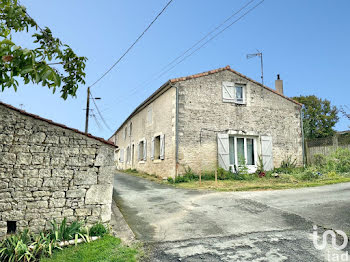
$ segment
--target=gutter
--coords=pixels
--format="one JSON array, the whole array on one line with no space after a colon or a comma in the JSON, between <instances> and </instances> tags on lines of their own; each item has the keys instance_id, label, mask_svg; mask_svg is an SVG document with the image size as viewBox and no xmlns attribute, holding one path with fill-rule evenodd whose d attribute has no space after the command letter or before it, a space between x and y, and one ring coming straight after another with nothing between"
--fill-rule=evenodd
<instances>
[{"instance_id":1,"label":"gutter","mask_svg":"<svg viewBox=\"0 0 350 262\"><path fill-rule=\"evenodd\" d=\"M175 115L176 113L175 120L175 177L177 177L178 173L179 154L178 152L179 146L178 126L179 118L179 92L177 84L176 86L174 86L176 89L176 110Z\"/></svg>"},{"instance_id":2,"label":"gutter","mask_svg":"<svg viewBox=\"0 0 350 262\"><path fill-rule=\"evenodd\" d=\"M305 141L303 125L303 114L304 116L303 112L304 106L303 104L302 107L300 109L300 121L301 125L302 139L302 147L303 161L303 165L305 168L306 164L305 147Z\"/></svg>"}]
</instances>

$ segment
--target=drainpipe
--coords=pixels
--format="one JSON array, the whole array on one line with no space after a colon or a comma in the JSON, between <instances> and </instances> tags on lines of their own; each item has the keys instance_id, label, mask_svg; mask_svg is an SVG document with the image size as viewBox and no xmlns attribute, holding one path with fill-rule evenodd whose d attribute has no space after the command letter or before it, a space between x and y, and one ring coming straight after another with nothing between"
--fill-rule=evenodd
<instances>
[{"instance_id":1,"label":"drainpipe","mask_svg":"<svg viewBox=\"0 0 350 262\"><path fill-rule=\"evenodd\" d=\"M304 105L303 105L300 110L300 121L301 125L302 139L302 146L303 162L303 163L304 168L306 164L305 155L305 141L303 126L303 115L304 115L303 113Z\"/></svg>"},{"instance_id":2,"label":"drainpipe","mask_svg":"<svg viewBox=\"0 0 350 262\"><path fill-rule=\"evenodd\" d=\"M179 93L178 86L176 85L172 87L175 87L176 91L176 110L175 115L176 113L175 120L175 177L177 177L178 173L178 167L179 159L178 146L179 142L178 131L179 111Z\"/></svg>"}]
</instances>

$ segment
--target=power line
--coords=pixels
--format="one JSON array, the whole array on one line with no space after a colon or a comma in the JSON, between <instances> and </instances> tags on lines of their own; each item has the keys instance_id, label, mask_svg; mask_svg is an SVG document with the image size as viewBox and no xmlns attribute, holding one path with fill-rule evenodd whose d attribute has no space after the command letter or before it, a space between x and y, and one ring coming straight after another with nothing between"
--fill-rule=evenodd
<instances>
[{"instance_id":1,"label":"power line","mask_svg":"<svg viewBox=\"0 0 350 262\"><path fill-rule=\"evenodd\" d=\"M89 86L91 87L98 83L101 79L102 79L118 64L125 56L135 45L143 36L149 29L153 24L167 8L171 3L174 0L170 0L158 14L153 20L141 34L133 43L123 54L106 72L91 85Z\"/></svg>"},{"instance_id":2,"label":"power line","mask_svg":"<svg viewBox=\"0 0 350 262\"><path fill-rule=\"evenodd\" d=\"M224 28L216 34L210 38L192 52L176 63L176 64L164 71L163 69L167 68L180 58L187 54L187 53L193 49L200 43L210 35L216 31L244 9L253 2L256 0L251 0L243 6L237 11L236 11L230 16L208 33L189 48L180 55L174 59L160 70L157 74L160 73L157 77L149 81L144 82L147 86L153 81L157 80L158 79L171 70L186 59L206 45L209 42L215 38L226 30L234 24L240 20L250 12L252 11L257 7L265 1L263 0L261 1L246 12L238 18ZM132 95L138 92L139 87L135 87L137 88L132 89L130 95ZM122 100L120 97L118 100L118 102ZM145 93L146 89L144 89Z\"/></svg>"},{"instance_id":3,"label":"power line","mask_svg":"<svg viewBox=\"0 0 350 262\"><path fill-rule=\"evenodd\" d=\"M179 64L198 51L208 43L226 30L234 24L240 20L264 2L264 0L263 0L251 8L246 12L227 26L206 41L192 52L179 61L174 65L167 70L161 74L159 75L157 79L159 78L171 70Z\"/></svg>"},{"instance_id":4,"label":"power line","mask_svg":"<svg viewBox=\"0 0 350 262\"><path fill-rule=\"evenodd\" d=\"M90 92L90 96L98 113L102 121L107 128L108 128L111 132L112 130L107 123L101 113L97 105L93 96L92 95L91 90Z\"/></svg>"}]
</instances>

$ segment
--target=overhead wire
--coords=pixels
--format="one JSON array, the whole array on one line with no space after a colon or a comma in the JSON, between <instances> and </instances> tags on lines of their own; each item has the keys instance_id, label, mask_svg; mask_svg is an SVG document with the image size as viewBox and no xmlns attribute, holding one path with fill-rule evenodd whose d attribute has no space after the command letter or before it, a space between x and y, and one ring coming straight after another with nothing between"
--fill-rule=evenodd
<instances>
[{"instance_id":1,"label":"overhead wire","mask_svg":"<svg viewBox=\"0 0 350 262\"><path fill-rule=\"evenodd\" d=\"M90 88L97 84L100 81L119 63L126 55L136 44L144 35L150 28L154 23L162 14L173 1L174 0L170 0L157 15L147 27L138 37L132 44L118 59L105 73L92 84L89 86Z\"/></svg>"}]
</instances>

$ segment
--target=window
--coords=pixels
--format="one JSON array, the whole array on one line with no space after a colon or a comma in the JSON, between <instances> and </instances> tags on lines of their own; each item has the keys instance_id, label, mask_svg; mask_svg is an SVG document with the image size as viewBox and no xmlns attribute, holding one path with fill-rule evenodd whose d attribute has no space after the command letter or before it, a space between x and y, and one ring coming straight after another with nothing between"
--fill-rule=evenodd
<instances>
[{"instance_id":1,"label":"window","mask_svg":"<svg viewBox=\"0 0 350 262\"><path fill-rule=\"evenodd\" d=\"M129 135L131 138L132 132L132 123L130 123L129 126Z\"/></svg>"},{"instance_id":2,"label":"window","mask_svg":"<svg viewBox=\"0 0 350 262\"><path fill-rule=\"evenodd\" d=\"M114 138L114 144L117 145L118 141L118 135L116 134Z\"/></svg>"},{"instance_id":3,"label":"window","mask_svg":"<svg viewBox=\"0 0 350 262\"><path fill-rule=\"evenodd\" d=\"M124 132L124 139L128 138L127 137L127 127L125 127Z\"/></svg>"},{"instance_id":4,"label":"window","mask_svg":"<svg viewBox=\"0 0 350 262\"><path fill-rule=\"evenodd\" d=\"M245 102L243 100L243 86L239 85L236 85L235 88L235 92L236 90L235 95L236 101L237 103L241 103Z\"/></svg>"},{"instance_id":5,"label":"window","mask_svg":"<svg viewBox=\"0 0 350 262\"><path fill-rule=\"evenodd\" d=\"M138 151L138 160L141 161L146 161L146 152L147 154L146 140L144 139L139 142Z\"/></svg>"},{"instance_id":6,"label":"window","mask_svg":"<svg viewBox=\"0 0 350 262\"><path fill-rule=\"evenodd\" d=\"M240 104L244 104L245 102L245 85L241 84L237 84L230 82L223 82L222 90L223 102L228 102Z\"/></svg>"},{"instance_id":7,"label":"window","mask_svg":"<svg viewBox=\"0 0 350 262\"><path fill-rule=\"evenodd\" d=\"M154 160L161 159L159 160L164 160L165 158L165 136L163 135L159 135L152 138L151 151L151 159Z\"/></svg>"},{"instance_id":8,"label":"window","mask_svg":"<svg viewBox=\"0 0 350 262\"><path fill-rule=\"evenodd\" d=\"M233 137L229 137L229 151L230 165L236 165L236 166L245 164L248 165L256 165L256 140L255 138L243 137L237 137L231 136Z\"/></svg>"}]
</instances>

